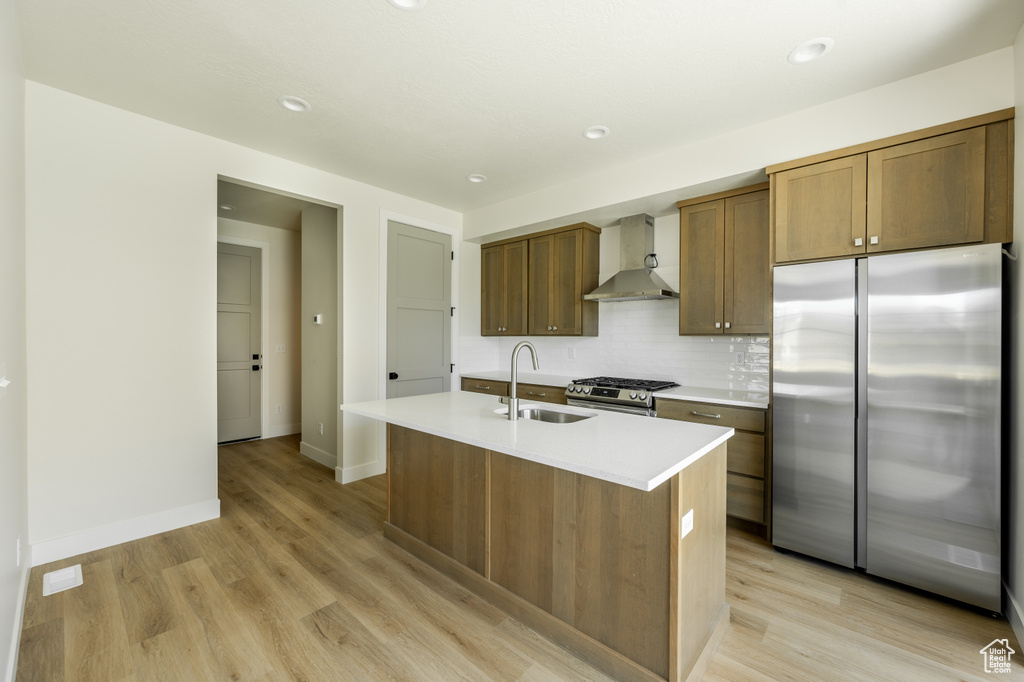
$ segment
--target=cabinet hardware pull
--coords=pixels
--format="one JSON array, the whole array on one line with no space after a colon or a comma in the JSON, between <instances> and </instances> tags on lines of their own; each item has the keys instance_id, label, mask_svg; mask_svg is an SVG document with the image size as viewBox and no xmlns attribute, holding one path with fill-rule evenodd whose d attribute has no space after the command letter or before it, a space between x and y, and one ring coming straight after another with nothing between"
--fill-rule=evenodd
<instances>
[{"instance_id":1,"label":"cabinet hardware pull","mask_svg":"<svg viewBox=\"0 0 1024 682\"><path fill-rule=\"evenodd\" d=\"M854 241L854 245L858 247L862 246L863 244L863 239L861 238L855 238Z\"/></svg>"},{"instance_id":2,"label":"cabinet hardware pull","mask_svg":"<svg viewBox=\"0 0 1024 682\"><path fill-rule=\"evenodd\" d=\"M527 395L542 397L546 397L546 393L535 393L531 391L528 391Z\"/></svg>"},{"instance_id":3,"label":"cabinet hardware pull","mask_svg":"<svg viewBox=\"0 0 1024 682\"><path fill-rule=\"evenodd\" d=\"M552 330L557 331L558 327L553 325Z\"/></svg>"},{"instance_id":4,"label":"cabinet hardware pull","mask_svg":"<svg viewBox=\"0 0 1024 682\"><path fill-rule=\"evenodd\" d=\"M727 329L731 328L731 324L730 322L726 322L725 324L725 328Z\"/></svg>"},{"instance_id":5,"label":"cabinet hardware pull","mask_svg":"<svg viewBox=\"0 0 1024 682\"><path fill-rule=\"evenodd\" d=\"M491 387L489 386L484 386L476 385L475 388L480 389L486 390L490 390Z\"/></svg>"},{"instance_id":6,"label":"cabinet hardware pull","mask_svg":"<svg viewBox=\"0 0 1024 682\"><path fill-rule=\"evenodd\" d=\"M695 411L691 411L691 415L709 418L718 419L722 418L720 414L714 414L700 413Z\"/></svg>"},{"instance_id":7,"label":"cabinet hardware pull","mask_svg":"<svg viewBox=\"0 0 1024 682\"><path fill-rule=\"evenodd\" d=\"M550 325L548 325L547 328L548 331L552 330L552 326Z\"/></svg>"},{"instance_id":8,"label":"cabinet hardware pull","mask_svg":"<svg viewBox=\"0 0 1024 682\"><path fill-rule=\"evenodd\" d=\"M879 244L879 237L877 236L873 236L871 237L870 238L870 244L875 245Z\"/></svg>"},{"instance_id":9,"label":"cabinet hardware pull","mask_svg":"<svg viewBox=\"0 0 1024 682\"><path fill-rule=\"evenodd\" d=\"M716 329L721 328L721 323L717 322L716 321L715 326Z\"/></svg>"}]
</instances>

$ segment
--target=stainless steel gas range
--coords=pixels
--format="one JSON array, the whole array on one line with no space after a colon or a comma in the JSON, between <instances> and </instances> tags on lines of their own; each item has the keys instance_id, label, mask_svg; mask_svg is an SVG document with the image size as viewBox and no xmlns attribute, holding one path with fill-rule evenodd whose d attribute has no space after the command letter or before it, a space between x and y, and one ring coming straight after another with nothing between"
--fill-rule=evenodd
<instances>
[{"instance_id":1,"label":"stainless steel gas range","mask_svg":"<svg viewBox=\"0 0 1024 682\"><path fill-rule=\"evenodd\" d=\"M575 380L566 388L566 398L569 405L594 409L601 409L645 416L656 416L653 407L653 393L678 386L678 384L668 381L631 379L612 377L594 377Z\"/></svg>"}]
</instances>

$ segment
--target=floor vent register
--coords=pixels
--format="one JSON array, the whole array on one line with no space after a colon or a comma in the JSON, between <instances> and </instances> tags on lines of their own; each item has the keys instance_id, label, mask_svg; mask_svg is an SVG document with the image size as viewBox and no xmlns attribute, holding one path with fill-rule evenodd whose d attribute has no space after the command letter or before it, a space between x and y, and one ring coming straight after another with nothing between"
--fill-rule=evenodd
<instances>
[{"instance_id":1,"label":"floor vent register","mask_svg":"<svg viewBox=\"0 0 1024 682\"><path fill-rule=\"evenodd\" d=\"M73 566L44 574L43 579L43 596L47 596L73 588L83 584L81 564L77 564Z\"/></svg>"}]
</instances>

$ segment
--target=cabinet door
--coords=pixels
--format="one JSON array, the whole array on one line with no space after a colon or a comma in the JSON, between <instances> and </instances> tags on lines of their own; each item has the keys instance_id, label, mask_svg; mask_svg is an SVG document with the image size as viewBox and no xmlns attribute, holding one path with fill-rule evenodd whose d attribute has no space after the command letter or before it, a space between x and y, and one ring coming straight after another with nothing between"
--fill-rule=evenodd
<instances>
[{"instance_id":1,"label":"cabinet door","mask_svg":"<svg viewBox=\"0 0 1024 682\"><path fill-rule=\"evenodd\" d=\"M680 208L680 300L679 335L722 333L724 295L725 199L701 204Z\"/></svg>"},{"instance_id":2,"label":"cabinet door","mask_svg":"<svg viewBox=\"0 0 1024 682\"><path fill-rule=\"evenodd\" d=\"M552 263L553 267L551 279L549 320L552 327L551 333L558 335L581 335L582 331L583 230L574 230L553 235Z\"/></svg>"},{"instance_id":3,"label":"cabinet door","mask_svg":"<svg viewBox=\"0 0 1024 682\"><path fill-rule=\"evenodd\" d=\"M504 335L527 335L528 291L528 264L527 241L523 240L503 245L504 279L503 289L505 300L505 317L504 324Z\"/></svg>"},{"instance_id":4,"label":"cabinet door","mask_svg":"<svg viewBox=\"0 0 1024 682\"><path fill-rule=\"evenodd\" d=\"M868 153L868 252L887 251L977 242L984 239L985 203L985 167L986 135L984 126Z\"/></svg>"},{"instance_id":5,"label":"cabinet door","mask_svg":"<svg viewBox=\"0 0 1024 682\"><path fill-rule=\"evenodd\" d=\"M724 333L748 334L753 333L768 333L770 322L770 300L769 291L770 269L769 240L769 191L763 191L727 198L725 204Z\"/></svg>"},{"instance_id":6,"label":"cabinet door","mask_svg":"<svg viewBox=\"0 0 1024 682\"><path fill-rule=\"evenodd\" d=\"M528 332L532 335L551 335L552 289L552 273L554 266L554 235L529 239L529 273Z\"/></svg>"},{"instance_id":7,"label":"cabinet door","mask_svg":"<svg viewBox=\"0 0 1024 682\"><path fill-rule=\"evenodd\" d=\"M779 263L793 261L853 255L865 252L867 180L867 158L862 154L776 173L773 179L775 198L775 261Z\"/></svg>"},{"instance_id":8,"label":"cabinet door","mask_svg":"<svg viewBox=\"0 0 1024 682\"><path fill-rule=\"evenodd\" d=\"M504 287L504 259L502 246L482 248L481 253L481 335L499 335L504 324L505 305L506 293Z\"/></svg>"}]
</instances>

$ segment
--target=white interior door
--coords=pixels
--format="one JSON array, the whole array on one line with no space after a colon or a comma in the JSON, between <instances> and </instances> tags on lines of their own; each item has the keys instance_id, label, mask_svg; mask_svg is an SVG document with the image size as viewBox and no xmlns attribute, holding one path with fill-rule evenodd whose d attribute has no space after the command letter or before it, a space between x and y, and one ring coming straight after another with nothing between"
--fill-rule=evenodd
<instances>
[{"instance_id":1,"label":"white interior door","mask_svg":"<svg viewBox=\"0 0 1024 682\"><path fill-rule=\"evenodd\" d=\"M387 398L403 397L451 390L451 259L452 239L451 235L388 221L387 349L387 365L388 369Z\"/></svg>"},{"instance_id":2,"label":"white interior door","mask_svg":"<svg viewBox=\"0 0 1024 682\"><path fill-rule=\"evenodd\" d=\"M261 250L251 247L218 243L217 294L217 337L218 443L261 437L261 376L262 366L261 331Z\"/></svg>"}]
</instances>

